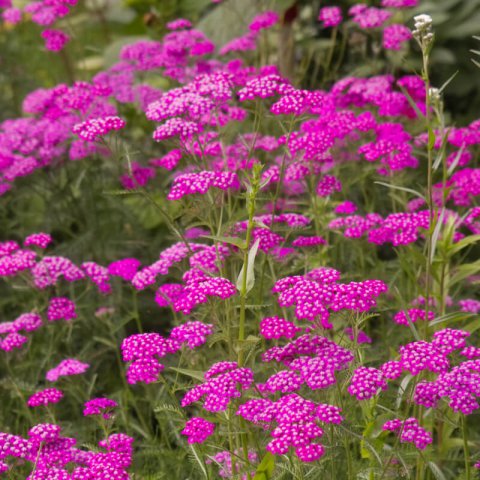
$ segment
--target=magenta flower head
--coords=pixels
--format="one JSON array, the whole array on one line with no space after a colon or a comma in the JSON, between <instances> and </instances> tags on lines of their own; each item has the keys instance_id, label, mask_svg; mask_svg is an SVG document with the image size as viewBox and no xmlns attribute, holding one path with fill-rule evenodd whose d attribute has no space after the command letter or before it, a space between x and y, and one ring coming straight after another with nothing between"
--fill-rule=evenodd
<instances>
[{"instance_id":1,"label":"magenta flower head","mask_svg":"<svg viewBox=\"0 0 480 480\"><path fill-rule=\"evenodd\" d=\"M0 340L0 349L8 352L14 349L18 349L22 347L22 345L28 341L28 338L16 332L11 332L4 338Z\"/></svg>"},{"instance_id":2,"label":"magenta flower head","mask_svg":"<svg viewBox=\"0 0 480 480\"><path fill-rule=\"evenodd\" d=\"M88 142L92 142L98 140L99 137L103 137L113 130L119 130L125 127L126 123L124 120L117 116L106 116L88 120L84 122L74 125L72 132L77 135L82 139Z\"/></svg>"},{"instance_id":3,"label":"magenta flower head","mask_svg":"<svg viewBox=\"0 0 480 480\"><path fill-rule=\"evenodd\" d=\"M67 298L63 297L55 297L50 300L49 305L47 311L47 317L50 322L61 320L69 321L77 317L74 302Z\"/></svg>"},{"instance_id":4,"label":"magenta flower head","mask_svg":"<svg viewBox=\"0 0 480 480\"><path fill-rule=\"evenodd\" d=\"M63 392L56 388L48 388L37 392L28 399L27 404L30 407L45 406L49 404L54 404L59 402L63 397Z\"/></svg>"},{"instance_id":5,"label":"magenta flower head","mask_svg":"<svg viewBox=\"0 0 480 480\"><path fill-rule=\"evenodd\" d=\"M276 24L279 20L279 14L273 11L268 11L263 13L262 13L255 16L249 26L249 29L253 32L259 32L260 30L267 29L271 27Z\"/></svg>"},{"instance_id":6,"label":"magenta flower head","mask_svg":"<svg viewBox=\"0 0 480 480\"><path fill-rule=\"evenodd\" d=\"M54 30L46 29L41 34L45 41L45 48L50 51L57 52L63 50L67 42L69 41L70 37L62 31L58 30Z\"/></svg>"},{"instance_id":7,"label":"magenta flower head","mask_svg":"<svg viewBox=\"0 0 480 480\"><path fill-rule=\"evenodd\" d=\"M83 416L97 415L101 415L104 419L109 420L112 416L112 409L118 406L117 402L108 398L98 397L100 398L95 398L86 402L84 405Z\"/></svg>"},{"instance_id":8,"label":"magenta flower head","mask_svg":"<svg viewBox=\"0 0 480 480\"><path fill-rule=\"evenodd\" d=\"M338 26L343 20L341 8L337 7L325 7L319 10L318 20L322 22L325 28Z\"/></svg>"},{"instance_id":9,"label":"magenta flower head","mask_svg":"<svg viewBox=\"0 0 480 480\"><path fill-rule=\"evenodd\" d=\"M56 441L60 436L61 427L57 425L44 423L36 425L30 429L28 433L29 439L33 442L37 444L44 443L50 443Z\"/></svg>"},{"instance_id":10,"label":"magenta flower head","mask_svg":"<svg viewBox=\"0 0 480 480\"><path fill-rule=\"evenodd\" d=\"M421 426L416 418L408 418L403 422L399 419L388 421L383 425L383 430L391 431L396 433L399 435L401 443L413 443L417 449L424 450L433 440L432 435Z\"/></svg>"},{"instance_id":11,"label":"magenta flower head","mask_svg":"<svg viewBox=\"0 0 480 480\"><path fill-rule=\"evenodd\" d=\"M89 368L89 364L81 362L75 359L65 359L59 363L56 367L48 371L46 375L46 379L51 382L57 381L60 377L65 376L69 376L82 374Z\"/></svg>"},{"instance_id":12,"label":"magenta flower head","mask_svg":"<svg viewBox=\"0 0 480 480\"><path fill-rule=\"evenodd\" d=\"M193 417L187 421L184 428L181 433L189 438L187 440L189 444L202 443L209 437L214 433L215 428L215 424L208 421L200 417Z\"/></svg>"},{"instance_id":13,"label":"magenta flower head","mask_svg":"<svg viewBox=\"0 0 480 480\"><path fill-rule=\"evenodd\" d=\"M29 236L25 238L24 245L25 247L30 246L36 246L43 249L47 248L50 243L52 242L52 238L49 234L43 233L37 233L35 234L29 235Z\"/></svg>"}]
</instances>

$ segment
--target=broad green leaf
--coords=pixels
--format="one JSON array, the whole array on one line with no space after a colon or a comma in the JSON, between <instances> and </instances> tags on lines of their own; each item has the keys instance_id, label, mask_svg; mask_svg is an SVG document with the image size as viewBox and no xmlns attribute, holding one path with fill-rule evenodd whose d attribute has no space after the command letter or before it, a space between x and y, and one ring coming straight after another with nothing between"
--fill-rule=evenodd
<instances>
[{"instance_id":1,"label":"broad green leaf","mask_svg":"<svg viewBox=\"0 0 480 480\"><path fill-rule=\"evenodd\" d=\"M205 380L204 376L204 372L196 370L186 369L173 367L169 367L169 369L184 375L198 380L203 382Z\"/></svg>"},{"instance_id":2,"label":"broad green leaf","mask_svg":"<svg viewBox=\"0 0 480 480\"><path fill-rule=\"evenodd\" d=\"M275 459L274 455L269 452L267 452L258 466L254 476L252 480L271 480L272 476L275 466Z\"/></svg>"},{"instance_id":3,"label":"broad green leaf","mask_svg":"<svg viewBox=\"0 0 480 480\"><path fill-rule=\"evenodd\" d=\"M255 281L255 277L254 266L255 260L258 250L260 239L257 239L252 247L249 252L246 276L246 289L244 293L243 291L244 271L245 265L243 265L237 280L236 285L238 291L245 295L253 288Z\"/></svg>"},{"instance_id":4,"label":"broad green leaf","mask_svg":"<svg viewBox=\"0 0 480 480\"><path fill-rule=\"evenodd\" d=\"M476 234L478 235L472 235L465 238L455 243L455 245L449 249L449 255L453 255L459 252L468 246L480 241L480 234Z\"/></svg>"},{"instance_id":5,"label":"broad green leaf","mask_svg":"<svg viewBox=\"0 0 480 480\"><path fill-rule=\"evenodd\" d=\"M466 264L460 266L455 269L455 274L453 274L450 280L450 285L452 286L470 276L475 275L480 271L480 260L476 260L478 261L472 263Z\"/></svg>"},{"instance_id":6,"label":"broad green leaf","mask_svg":"<svg viewBox=\"0 0 480 480\"><path fill-rule=\"evenodd\" d=\"M229 244L233 245L241 249L245 249L245 240L236 237L232 237L214 236L202 235L202 238L206 238L211 239L215 241Z\"/></svg>"}]
</instances>

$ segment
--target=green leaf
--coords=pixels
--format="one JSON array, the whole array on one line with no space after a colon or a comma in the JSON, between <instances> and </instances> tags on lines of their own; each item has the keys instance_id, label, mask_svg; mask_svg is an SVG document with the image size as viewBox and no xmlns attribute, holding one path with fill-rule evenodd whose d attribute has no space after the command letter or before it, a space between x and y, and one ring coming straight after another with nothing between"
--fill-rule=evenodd
<instances>
[{"instance_id":1,"label":"green leaf","mask_svg":"<svg viewBox=\"0 0 480 480\"><path fill-rule=\"evenodd\" d=\"M254 476L252 480L271 480L272 476L275 466L275 458L273 454L269 452L267 452L258 466Z\"/></svg>"},{"instance_id":2,"label":"green leaf","mask_svg":"<svg viewBox=\"0 0 480 480\"><path fill-rule=\"evenodd\" d=\"M453 247L449 249L449 255L453 255L459 252L468 246L480 241L480 234L476 234L478 235L472 235L465 238L455 243Z\"/></svg>"},{"instance_id":3,"label":"green leaf","mask_svg":"<svg viewBox=\"0 0 480 480\"><path fill-rule=\"evenodd\" d=\"M432 128L429 125L428 130L428 150L433 150L435 145L436 138Z\"/></svg>"},{"instance_id":4,"label":"green leaf","mask_svg":"<svg viewBox=\"0 0 480 480\"><path fill-rule=\"evenodd\" d=\"M239 291L243 295L245 295L253 288L255 281L254 263L258 250L260 239L257 239L254 244L250 250L248 257L247 269L246 278L246 290L243 292L244 271L245 265L243 265L239 275L237 279L236 286Z\"/></svg>"},{"instance_id":5,"label":"green leaf","mask_svg":"<svg viewBox=\"0 0 480 480\"><path fill-rule=\"evenodd\" d=\"M477 274L480 270L480 260L476 260L478 261L467 264L462 265L456 268L456 273L451 277L450 281L450 285L452 286L470 276Z\"/></svg>"},{"instance_id":6,"label":"green leaf","mask_svg":"<svg viewBox=\"0 0 480 480\"><path fill-rule=\"evenodd\" d=\"M430 461L428 463L428 466L434 476L436 480L447 480L445 476L442 472L440 468L434 462Z\"/></svg>"},{"instance_id":7,"label":"green leaf","mask_svg":"<svg viewBox=\"0 0 480 480\"><path fill-rule=\"evenodd\" d=\"M204 376L204 372L196 370L186 369L173 367L169 367L169 369L184 375L198 380L202 382L205 380Z\"/></svg>"},{"instance_id":8,"label":"green leaf","mask_svg":"<svg viewBox=\"0 0 480 480\"><path fill-rule=\"evenodd\" d=\"M403 191L414 194L416 196L417 196L425 201L425 197L420 193L415 190L406 187L402 187L386 183L384 182L376 181L373 183L381 185L393 190L398 190Z\"/></svg>"},{"instance_id":9,"label":"green leaf","mask_svg":"<svg viewBox=\"0 0 480 480\"><path fill-rule=\"evenodd\" d=\"M206 238L211 239L215 241L229 244L233 245L241 249L245 249L245 240L242 239L237 237L212 236L206 235L202 235L202 238Z\"/></svg>"}]
</instances>

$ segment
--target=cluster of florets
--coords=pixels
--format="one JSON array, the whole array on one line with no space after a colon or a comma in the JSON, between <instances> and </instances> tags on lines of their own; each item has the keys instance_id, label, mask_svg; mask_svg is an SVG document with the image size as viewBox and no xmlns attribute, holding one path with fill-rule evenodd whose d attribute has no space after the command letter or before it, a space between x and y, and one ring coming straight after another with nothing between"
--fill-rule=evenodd
<instances>
[{"instance_id":1,"label":"cluster of florets","mask_svg":"<svg viewBox=\"0 0 480 480\"><path fill-rule=\"evenodd\" d=\"M51 382L57 381L60 377L76 375L83 374L90 366L89 364L75 359L70 358L61 361L55 368L49 370L46 375L46 379Z\"/></svg>"},{"instance_id":2,"label":"cluster of florets","mask_svg":"<svg viewBox=\"0 0 480 480\"><path fill-rule=\"evenodd\" d=\"M295 247L311 247L321 245L326 245L326 241L323 237L319 236L299 236L291 243Z\"/></svg>"},{"instance_id":3,"label":"cluster of florets","mask_svg":"<svg viewBox=\"0 0 480 480\"><path fill-rule=\"evenodd\" d=\"M220 277L214 277L210 276L198 269L189 269L183 276L184 284L167 284L159 288L156 297L156 301L159 306L171 306L174 311L182 313L186 315L190 314L195 307L208 302L209 298L214 297L226 299L236 294L236 290L235 285L227 279Z\"/></svg>"},{"instance_id":4,"label":"cluster of florets","mask_svg":"<svg viewBox=\"0 0 480 480\"><path fill-rule=\"evenodd\" d=\"M44 423L36 425L29 430L27 439L7 433L0 433L0 467L4 471L10 468L2 461L10 456L18 460L21 465L27 462L32 464L33 471L26 480L87 480L98 478L121 480L129 480L130 476L126 470L131 466L133 450L133 438L121 433L114 434L99 442L99 447L105 451L96 449L87 451L76 448L76 439L61 436L61 428L57 425ZM12 466L10 471L15 471L16 466Z\"/></svg>"},{"instance_id":5,"label":"cluster of florets","mask_svg":"<svg viewBox=\"0 0 480 480\"><path fill-rule=\"evenodd\" d=\"M126 123L124 120L116 116L106 116L88 120L84 122L74 125L72 132L78 135L83 141L92 142L96 141L99 137L103 137L113 130L119 130L125 127Z\"/></svg>"},{"instance_id":6,"label":"cluster of florets","mask_svg":"<svg viewBox=\"0 0 480 480\"><path fill-rule=\"evenodd\" d=\"M203 405L204 409L211 412L225 411L232 399L241 397L241 391L250 388L253 382L253 372L247 368L239 367L237 363L224 361L215 364L204 374L205 382L192 388L183 398L181 404L183 408L195 402L200 401L204 396Z\"/></svg>"},{"instance_id":7,"label":"cluster of florets","mask_svg":"<svg viewBox=\"0 0 480 480\"><path fill-rule=\"evenodd\" d=\"M47 311L47 319L51 322L61 320L69 321L73 319L77 318L75 303L69 299L65 297L55 297L50 299L49 305Z\"/></svg>"},{"instance_id":8,"label":"cluster of florets","mask_svg":"<svg viewBox=\"0 0 480 480\"><path fill-rule=\"evenodd\" d=\"M254 32L257 32L261 30L269 28L276 24L279 20L279 16L277 12L271 11L266 11L266 12L256 15L249 25L249 29Z\"/></svg>"},{"instance_id":9,"label":"cluster of florets","mask_svg":"<svg viewBox=\"0 0 480 480\"><path fill-rule=\"evenodd\" d=\"M151 167L145 167L141 166L138 162L132 162L130 171L120 177L120 181L123 187L128 190L133 190L140 187L143 187L148 184L149 181L155 177L155 169Z\"/></svg>"},{"instance_id":10,"label":"cluster of florets","mask_svg":"<svg viewBox=\"0 0 480 480\"><path fill-rule=\"evenodd\" d=\"M359 238L366 234L369 242L380 245L387 243L391 243L395 246L405 245L416 242L429 227L430 223L429 211L423 210L416 212L403 212L390 214L384 219L378 214L368 214L364 217L357 215L336 218L329 223L329 228L333 230L344 229L344 236L348 238ZM444 216L450 218L450 214Z\"/></svg>"},{"instance_id":11,"label":"cluster of florets","mask_svg":"<svg viewBox=\"0 0 480 480\"><path fill-rule=\"evenodd\" d=\"M46 389L39 391L34 394L28 399L27 404L30 407L46 406L50 404L54 404L59 402L63 397L63 392L56 388L46 388Z\"/></svg>"},{"instance_id":12,"label":"cluster of florets","mask_svg":"<svg viewBox=\"0 0 480 480\"><path fill-rule=\"evenodd\" d=\"M364 400L372 398L377 394L379 390L386 390L387 388L385 377L382 371L372 367L360 367L355 370L348 389L350 395L354 396L359 400Z\"/></svg>"},{"instance_id":13,"label":"cluster of florets","mask_svg":"<svg viewBox=\"0 0 480 480\"><path fill-rule=\"evenodd\" d=\"M295 314L298 319L304 319L314 322L319 321L323 328L334 328L329 321L330 310L335 312L345 309L360 312L365 312L376 306L376 298L387 290L386 284L378 280L368 280L361 282L352 282L347 284L337 283L338 278L328 275L330 269L325 269L327 275L321 275L323 269L317 269L304 276L286 277L276 282L272 291L279 294L278 302L281 307L295 306Z\"/></svg>"},{"instance_id":14,"label":"cluster of florets","mask_svg":"<svg viewBox=\"0 0 480 480\"><path fill-rule=\"evenodd\" d=\"M66 281L71 282L77 281L83 279L85 275L84 271L67 258L56 256L46 256L33 266L31 270L35 286L40 289L45 289L50 286L56 285L60 278L63 277Z\"/></svg>"},{"instance_id":15,"label":"cluster of florets","mask_svg":"<svg viewBox=\"0 0 480 480\"><path fill-rule=\"evenodd\" d=\"M234 454L237 458L234 464L235 466L235 472L233 471L232 458L232 453L228 451L223 451L216 454L206 460L207 465L208 464L214 463L220 467L219 472L219 476L223 478L232 478L236 474L240 474L246 468L242 457L243 453L235 449ZM255 464L258 460L258 456L255 451L249 450L247 455L249 464ZM247 474L243 474L242 480L247 480ZM256 472L251 472L250 476L253 477Z\"/></svg>"},{"instance_id":16,"label":"cluster of florets","mask_svg":"<svg viewBox=\"0 0 480 480\"><path fill-rule=\"evenodd\" d=\"M108 266L108 273L112 276L117 276L128 282L132 281L139 268L141 264L140 260L133 258L126 258L110 263Z\"/></svg>"},{"instance_id":17,"label":"cluster of florets","mask_svg":"<svg viewBox=\"0 0 480 480\"><path fill-rule=\"evenodd\" d=\"M341 183L335 176L329 175L325 175L320 181L317 186L316 193L322 197L326 197L331 195L337 191L341 191L342 187Z\"/></svg>"},{"instance_id":18,"label":"cluster of florets","mask_svg":"<svg viewBox=\"0 0 480 480\"><path fill-rule=\"evenodd\" d=\"M408 326L410 323L414 323L420 320L424 320L428 317L429 322L435 318L435 313L432 311L428 311L428 315L425 309L412 308L414 309L409 309L405 311L401 311L395 314L393 318L396 324Z\"/></svg>"},{"instance_id":19,"label":"cluster of florets","mask_svg":"<svg viewBox=\"0 0 480 480\"><path fill-rule=\"evenodd\" d=\"M45 49L55 52L61 51L69 40L69 36L60 30L47 29L43 31L41 35L45 42Z\"/></svg>"},{"instance_id":20,"label":"cluster of florets","mask_svg":"<svg viewBox=\"0 0 480 480\"><path fill-rule=\"evenodd\" d=\"M197 173L189 173L180 175L175 178L173 185L167 197L170 200L177 200L186 195L189 195L197 193L204 194L211 188L217 188L221 190L238 189L240 185L236 173L230 172L223 172L204 171Z\"/></svg>"},{"instance_id":21,"label":"cluster of florets","mask_svg":"<svg viewBox=\"0 0 480 480\"><path fill-rule=\"evenodd\" d=\"M325 28L334 27L338 26L342 22L343 18L341 9L338 7L325 7L320 9L318 17L318 20L322 22Z\"/></svg>"},{"instance_id":22,"label":"cluster of florets","mask_svg":"<svg viewBox=\"0 0 480 480\"><path fill-rule=\"evenodd\" d=\"M100 292L104 294L109 294L112 290L110 283L110 277L108 269L94 262L84 262L81 266L83 270L86 274L97 287Z\"/></svg>"},{"instance_id":23,"label":"cluster of florets","mask_svg":"<svg viewBox=\"0 0 480 480\"><path fill-rule=\"evenodd\" d=\"M165 356L169 353L169 345L166 340L159 333L144 333L130 336L124 339L121 346L122 355L124 362L131 362L127 371L127 383L134 384L138 382L149 383L157 381L160 373L164 370L164 365L159 363L158 359Z\"/></svg>"},{"instance_id":24,"label":"cluster of florets","mask_svg":"<svg viewBox=\"0 0 480 480\"><path fill-rule=\"evenodd\" d=\"M111 399L102 397L100 398L95 398L88 401L84 404L83 416L88 416L95 415L102 416L106 420L110 419L113 415L112 410L118 406L117 402Z\"/></svg>"},{"instance_id":25,"label":"cluster of florets","mask_svg":"<svg viewBox=\"0 0 480 480\"><path fill-rule=\"evenodd\" d=\"M478 313L480 312L480 301L478 300L474 300L473 298L469 298L464 300L459 300L458 304L460 307L461 312Z\"/></svg>"},{"instance_id":26,"label":"cluster of florets","mask_svg":"<svg viewBox=\"0 0 480 480\"><path fill-rule=\"evenodd\" d=\"M412 38L412 34L409 28L403 25L399 24L394 24L386 27L383 32L383 45L385 49L394 50L400 50L403 44Z\"/></svg>"},{"instance_id":27,"label":"cluster of florets","mask_svg":"<svg viewBox=\"0 0 480 480\"><path fill-rule=\"evenodd\" d=\"M401 443L413 443L417 449L424 450L433 440L431 434L419 425L418 419L412 417L405 420L396 419L388 421L383 425L383 430L395 432L399 437Z\"/></svg>"},{"instance_id":28,"label":"cluster of florets","mask_svg":"<svg viewBox=\"0 0 480 480\"><path fill-rule=\"evenodd\" d=\"M293 393L282 397L275 402L271 400L262 398L249 400L238 408L237 413L245 419L270 431L272 439L265 448L275 455L283 455L288 453L289 449L293 448L299 459L305 462L317 461L324 453L324 447L315 441L323 436L323 429L318 425L317 421L333 424L340 424L344 418L340 415L341 409L332 405L320 404L307 400L297 394ZM271 425L275 422L276 426Z\"/></svg>"},{"instance_id":29,"label":"cluster of florets","mask_svg":"<svg viewBox=\"0 0 480 480\"><path fill-rule=\"evenodd\" d=\"M263 319L260 324L260 333L264 338L268 339L289 338L289 339L294 338L297 333L302 330L300 327L298 327L292 322L277 316L272 317L268 317Z\"/></svg>"},{"instance_id":30,"label":"cluster of florets","mask_svg":"<svg viewBox=\"0 0 480 480\"><path fill-rule=\"evenodd\" d=\"M21 315L12 322L6 322L0 323L0 335L5 335L5 337L0 337L0 349L6 351L11 351L20 348L28 341L27 337L18 332L33 332L42 326L42 318L37 313L26 313Z\"/></svg>"},{"instance_id":31,"label":"cluster of florets","mask_svg":"<svg viewBox=\"0 0 480 480\"><path fill-rule=\"evenodd\" d=\"M174 327L170 333L170 340L177 342L180 344L186 344L191 349L195 348L202 345L206 342L206 337L212 334L214 329L213 325L203 323L199 321L190 321L176 327Z\"/></svg>"},{"instance_id":32,"label":"cluster of florets","mask_svg":"<svg viewBox=\"0 0 480 480\"><path fill-rule=\"evenodd\" d=\"M293 391L299 389L301 385L305 384L312 390L328 388L336 383L335 373L346 368L353 359L353 353L322 336L311 336L307 334L297 338L284 346L275 346L266 351L262 356L263 361L268 362L274 361L284 363L292 373L283 373L275 375L266 383L265 392L272 392L278 389Z\"/></svg>"},{"instance_id":33,"label":"cluster of florets","mask_svg":"<svg viewBox=\"0 0 480 480\"><path fill-rule=\"evenodd\" d=\"M25 238L24 243L24 247L31 246L35 246L45 250L52 242L52 238L51 235L44 233L36 233L30 235Z\"/></svg>"},{"instance_id":34,"label":"cluster of florets","mask_svg":"<svg viewBox=\"0 0 480 480\"><path fill-rule=\"evenodd\" d=\"M215 424L204 419L200 417L193 417L187 421L184 428L181 433L189 438L187 440L189 444L202 443L209 437L214 433L215 428Z\"/></svg>"},{"instance_id":35,"label":"cluster of florets","mask_svg":"<svg viewBox=\"0 0 480 480\"><path fill-rule=\"evenodd\" d=\"M368 7L364 4L357 4L349 9L349 14L353 17L352 20L359 25L360 28L365 29L377 28L380 27L391 17L392 13L387 10L381 9L374 7Z\"/></svg>"}]
</instances>

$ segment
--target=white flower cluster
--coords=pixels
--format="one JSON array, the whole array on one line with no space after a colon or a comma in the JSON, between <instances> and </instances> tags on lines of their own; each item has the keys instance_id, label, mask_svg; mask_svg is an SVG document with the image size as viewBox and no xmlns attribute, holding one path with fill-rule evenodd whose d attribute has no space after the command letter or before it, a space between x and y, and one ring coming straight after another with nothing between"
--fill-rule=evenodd
<instances>
[{"instance_id":1,"label":"white flower cluster","mask_svg":"<svg viewBox=\"0 0 480 480\"><path fill-rule=\"evenodd\" d=\"M432 17L426 14L422 14L414 17L414 29L412 32L413 36L422 44L427 45L433 40L433 36L432 27L433 22Z\"/></svg>"}]
</instances>

